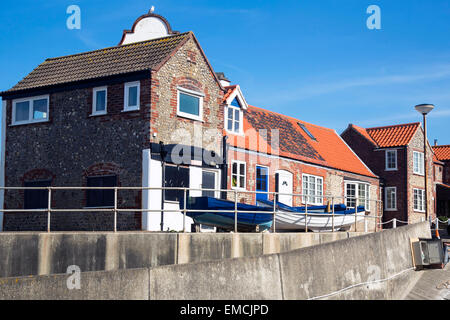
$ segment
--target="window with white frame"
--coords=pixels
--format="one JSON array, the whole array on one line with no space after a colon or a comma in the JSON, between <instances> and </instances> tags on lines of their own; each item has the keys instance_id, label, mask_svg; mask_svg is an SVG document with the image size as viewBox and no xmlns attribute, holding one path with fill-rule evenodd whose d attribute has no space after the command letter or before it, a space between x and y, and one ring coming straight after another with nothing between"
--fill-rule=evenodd
<instances>
[{"instance_id":1,"label":"window with white frame","mask_svg":"<svg viewBox=\"0 0 450 320\"><path fill-rule=\"evenodd\" d=\"M385 210L389 211L393 211L397 210L397 204L396 187L386 187L385 190Z\"/></svg>"},{"instance_id":2,"label":"window with white frame","mask_svg":"<svg viewBox=\"0 0 450 320\"><path fill-rule=\"evenodd\" d=\"M242 110L241 106L238 101L236 97L226 109L227 111L227 115L225 120L226 122L226 130L233 133L240 134L242 131Z\"/></svg>"},{"instance_id":3,"label":"window with white frame","mask_svg":"<svg viewBox=\"0 0 450 320\"><path fill-rule=\"evenodd\" d=\"M203 94L195 91L190 90L183 88L178 88L178 98L177 115L195 120L201 121L203 117Z\"/></svg>"},{"instance_id":4,"label":"window with white frame","mask_svg":"<svg viewBox=\"0 0 450 320\"><path fill-rule=\"evenodd\" d=\"M425 190L423 189L413 189L414 197L414 210L417 211L421 212L425 212Z\"/></svg>"},{"instance_id":5,"label":"window with white frame","mask_svg":"<svg viewBox=\"0 0 450 320\"><path fill-rule=\"evenodd\" d=\"M93 89L93 96L92 111L92 115L103 115L107 113L107 88L106 86L104 87L98 87Z\"/></svg>"},{"instance_id":6,"label":"window with white frame","mask_svg":"<svg viewBox=\"0 0 450 320\"><path fill-rule=\"evenodd\" d=\"M246 162L234 161L232 163L231 185L232 188L241 189L245 189L246 185Z\"/></svg>"},{"instance_id":7,"label":"window with white frame","mask_svg":"<svg viewBox=\"0 0 450 320\"><path fill-rule=\"evenodd\" d=\"M19 124L23 124L40 122L49 121L49 95L42 95L44 96L39 96L20 99L13 100L12 121L12 125Z\"/></svg>"},{"instance_id":8,"label":"window with white frame","mask_svg":"<svg viewBox=\"0 0 450 320\"><path fill-rule=\"evenodd\" d=\"M386 161L385 169L388 170L397 170L397 150L395 149L393 150L386 150L385 153L385 163Z\"/></svg>"},{"instance_id":9,"label":"window with white frame","mask_svg":"<svg viewBox=\"0 0 450 320\"><path fill-rule=\"evenodd\" d=\"M303 195L303 203L312 204L323 204L323 178L321 177L311 175L307 174L302 174L303 185L302 191Z\"/></svg>"},{"instance_id":10,"label":"window with white frame","mask_svg":"<svg viewBox=\"0 0 450 320\"><path fill-rule=\"evenodd\" d=\"M370 211L370 184L361 182L345 182L346 192L346 206L352 208L356 206L356 201L358 198L358 206L363 206L366 211Z\"/></svg>"},{"instance_id":11,"label":"window with white frame","mask_svg":"<svg viewBox=\"0 0 450 320\"><path fill-rule=\"evenodd\" d=\"M140 82L138 81L134 81L136 82L131 82L125 83L124 88L124 111L128 111L139 110L140 106Z\"/></svg>"},{"instance_id":12,"label":"window with white frame","mask_svg":"<svg viewBox=\"0 0 450 320\"><path fill-rule=\"evenodd\" d=\"M424 175L424 153L415 151L413 153L413 173L415 174Z\"/></svg>"}]
</instances>

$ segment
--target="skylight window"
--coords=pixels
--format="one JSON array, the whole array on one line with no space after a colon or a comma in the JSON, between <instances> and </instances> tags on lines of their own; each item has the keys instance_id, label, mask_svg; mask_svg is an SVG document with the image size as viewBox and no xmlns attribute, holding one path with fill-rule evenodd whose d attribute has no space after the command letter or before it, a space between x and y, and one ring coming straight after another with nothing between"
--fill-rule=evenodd
<instances>
[{"instance_id":1,"label":"skylight window","mask_svg":"<svg viewBox=\"0 0 450 320\"><path fill-rule=\"evenodd\" d=\"M312 134L306 127L304 124L298 122L298 124L308 136L312 139L317 141L317 140Z\"/></svg>"}]
</instances>

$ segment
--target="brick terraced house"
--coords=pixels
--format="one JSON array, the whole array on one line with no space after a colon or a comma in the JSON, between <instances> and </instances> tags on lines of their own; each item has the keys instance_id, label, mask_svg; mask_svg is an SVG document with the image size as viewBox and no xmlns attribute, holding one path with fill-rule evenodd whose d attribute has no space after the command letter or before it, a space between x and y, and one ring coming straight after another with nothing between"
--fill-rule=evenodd
<instances>
[{"instance_id":1,"label":"brick terraced house","mask_svg":"<svg viewBox=\"0 0 450 320\"><path fill-rule=\"evenodd\" d=\"M224 97L225 107L225 134L228 146L227 159L229 165L227 187L232 190L245 191L258 191L258 193L239 193L239 201L255 204L257 199L274 200L267 192L277 192L296 195L280 195L278 200L290 206L317 205L327 204L334 197L334 203L344 203L350 207L354 207L357 201L367 209L367 214L380 215L382 208L375 200L379 199L379 179L360 159L334 130L305 122L291 117L253 106L247 104L238 85L230 86L226 78L223 83L227 91ZM367 219L370 229L374 229L375 219ZM363 226L358 225L359 230L363 231Z\"/></svg>"},{"instance_id":2,"label":"brick terraced house","mask_svg":"<svg viewBox=\"0 0 450 320\"><path fill-rule=\"evenodd\" d=\"M131 30L124 31L120 43L113 47L46 60L12 88L1 93L3 114L2 169L0 177L0 187L149 187L220 188L234 190L254 190L305 193L310 196L304 199L280 195L280 201L297 205L306 201L311 204L326 203L322 195L349 196L347 204L354 207L356 197L373 213L380 214L376 205L366 200L379 198L379 179L346 144L335 131L248 105L239 86L232 86L222 73L215 73L193 32L180 33L172 30L166 19L150 12L136 19ZM118 190L117 208L130 210L118 212L118 230L190 230L193 222L189 217L184 221L178 205L184 192L169 190ZM114 191L102 189L79 190L52 190L51 230L113 230ZM47 209L48 190L1 190L0 201L4 209ZM36 212L0 212L0 230L46 230L47 211ZM207 195L227 196L213 191L189 190L189 196ZM255 203L254 195L240 193L240 201ZM83 208L87 211L62 212L57 210ZM133 209L155 210L142 213ZM109 209L102 212L88 211L95 209ZM160 213L161 208L174 211Z\"/></svg>"},{"instance_id":3,"label":"brick terraced house","mask_svg":"<svg viewBox=\"0 0 450 320\"><path fill-rule=\"evenodd\" d=\"M445 216L450 218L450 145L442 145L440 146L435 144L432 148L435 154L435 163L433 175L435 180L436 188L436 212L437 216Z\"/></svg>"},{"instance_id":4,"label":"brick terraced house","mask_svg":"<svg viewBox=\"0 0 450 320\"><path fill-rule=\"evenodd\" d=\"M382 195L384 202L384 221L388 221L393 218L411 223L417 222L426 217L425 210L425 173L423 138L423 131L421 123L412 123L370 128L363 128L352 124L340 135L373 172L380 177L380 182L382 186ZM435 218L436 185L433 173L439 162L433 155L433 150L427 141L428 195L428 210L431 217Z\"/></svg>"}]
</instances>

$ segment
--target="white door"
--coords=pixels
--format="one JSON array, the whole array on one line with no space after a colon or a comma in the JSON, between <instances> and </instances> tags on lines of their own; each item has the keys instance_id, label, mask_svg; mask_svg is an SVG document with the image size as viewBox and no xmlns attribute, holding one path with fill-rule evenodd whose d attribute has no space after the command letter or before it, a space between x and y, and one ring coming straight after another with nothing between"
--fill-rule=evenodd
<instances>
[{"instance_id":1,"label":"white door","mask_svg":"<svg viewBox=\"0 0 450 320\"><path fill-rule=\"evenodd\" d=\"M279 195L278 201L289 206L292 206L293 181L293 174L287 171L281 170L276 173L277 177L277 192L281 193L285 193Z\"/></svg>"}]
</instances>

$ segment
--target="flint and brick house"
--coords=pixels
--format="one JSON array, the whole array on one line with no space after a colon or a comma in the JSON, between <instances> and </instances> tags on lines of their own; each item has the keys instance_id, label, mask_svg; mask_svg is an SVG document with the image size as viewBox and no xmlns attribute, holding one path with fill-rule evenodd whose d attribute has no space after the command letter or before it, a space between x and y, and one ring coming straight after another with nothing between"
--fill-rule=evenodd
<instances>
[{"instance_id":1,"label":"flint and brick house","mask_svg":"<svg viewBox=\"0 0 450 320\"><path fill-rule=\"evenodd\" d=\"M180 33L172 30L166 19L152 12L138 18L131 29L124 31L119 46L46 60L12 88L1 93L3 104L2 176L0 186L13 187L176 187L190 188L188 196L210 195L232 197L219 193L194 189L207 188L271 192L306 193L308 198L280 196L280 201L295 205L306 201L311 204L326 203L330 196L341 197L334 200L354 207L357 197L371 214L380 214L379 207L367 199L379 199L379 179L352 151L334 130L318 126L248 105L239 86L231 86L223 74L215 73L193 32ZM188 216L184 222L179 206L183 191L137 190L118 190L117 203L119 209L128 209L118 213L118 230L147 230L151 231L191 229L192 221ZM113 230L114 190L52 190L51 230ZM7 190L0 193L0 203L7 209L47 209L48 190ZM46 230L47 213L43 212L0 213L0 230ZM252 203L256 200L254 195L239 193L239 201ZM58 212L58 209L81 209L86 211ZM89 211L98 208L110 210L102 212ZM144 213L132 209L154 210ZM161 213L161 208L174 211Z\"/></svg>"},{"instance_id":2,"label":"flint and brick house","mask_svg":"<svg viewBox=\"0 0 450 320\"><path fill-rule=\"evenodd\" d=\"M220 172L216 163L220 163L223 122L222 100L224 91L196 38L192 32L180 33L174 31L163 17L149 13L138 18L130 31L125 31L118 46L46 60L12 88L1 93L3 101L4 155L4 186L14 187L49 186L80 186L158 187L162 185L162 171L161 156L168 154L164 171L167 186L179 184L184 187L198 187L202 182L202 171L213 172L219 182ZM51 230L113 230L112 212L80 212L64 213L53 211ZM52 207L70 209L98 207L112 208L114 191L92 190L57 190L52 193ZM118 230L156 230L179 227L179 219L173 226L170 212L165 215L166 225L162 225L161 213L118 212ZM0 195L5 208L13 209L30 208L47 208L47 191L26 191L8 190ZM0 219L4 230L46 230L47 212L5 213ZM118 208L161 208L161 192L130 190L120 190L118 194ZM184 150L193 151L191 156L187 151L182 163L176 166L170 158L171 150L178 145L185 146ZM169 205L180 197L178 193L167 191L165 197Z\"/></svg>"},{"instance_id":3,"label":"flint and brick house","mask_svg":"<svg viewBox=\"0 0 450 320\"><path fill-rule=\"evenodd\" d=\"M351 124L347 128L341 135L347 143L373 172L380 177L380 182L382 186L382 198L384 202L384 211L383 218L385 222L394 218L410 223L414 223L426 218L425 209L425 173L423 138L423 130L420 123L405 124L368 128L364 128ZM436 192L433 175L434 161L432 148L427 141L428 195L428 211L431 217L435 217L435 208L434 201L436 197ZM387 227L392 226L388 223Z\"/></svg>"},{"instance_id":4,"label":"flint and brick house","mask_svg":"<svg viewBox=\"0 0 450 320\"><path fill-rule=\"evenodd\" d=\"M439 145L441 146L435 144L432 148L435 154L435 160L434 173L433 171L436 187L436 212L437 216L445 216L450 218L450 145Z\"/></svg>"}]
</instances>

